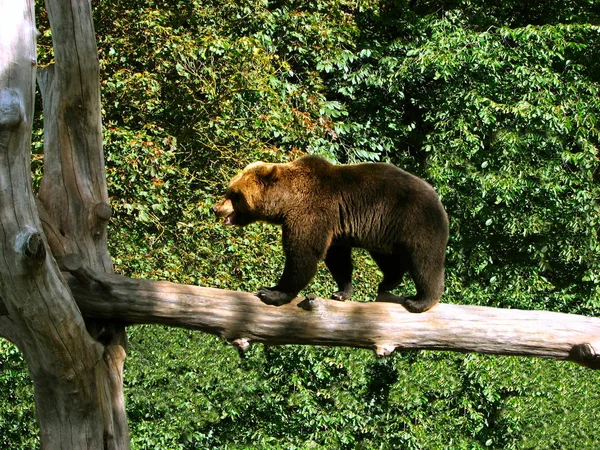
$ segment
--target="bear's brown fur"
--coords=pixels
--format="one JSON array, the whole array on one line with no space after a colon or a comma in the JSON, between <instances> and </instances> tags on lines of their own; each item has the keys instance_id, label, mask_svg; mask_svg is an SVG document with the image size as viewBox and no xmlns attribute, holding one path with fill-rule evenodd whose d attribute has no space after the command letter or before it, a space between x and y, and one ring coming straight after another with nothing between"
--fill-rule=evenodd
<instances>
[{"instance_id":1,"label":"bear's brown fur","mask_svg":"<svg viewBox=\"0 0 600 450\"><path fill-rule=\"evenodd\" d=\"M342 300L349 298L352 292L351 278L352 274L351 248L356 247L367 249L384 274L378 289L378 300L399 299L410 312L427 311L439 301L443 290L445 250L448 238L448 219L441 202L432 187L420 178L389 164L373 163L350 165L334 165L317 156L306 156L293 162L280 164L258 162L249 165L231 181L224 197L213 209L217 216L225 218L225 224L243 226L259 220L282 226L282 240L286 259L283 273L278 284L271 288L261 287L257 294L265 303L279 305L290 302L310 282L316 272L319 261L324 260L338 286L332 298ZM416 296L404 299L387 293L399 284L407 271L411 276L417 289Z\"/></svg>"}]
</instances>

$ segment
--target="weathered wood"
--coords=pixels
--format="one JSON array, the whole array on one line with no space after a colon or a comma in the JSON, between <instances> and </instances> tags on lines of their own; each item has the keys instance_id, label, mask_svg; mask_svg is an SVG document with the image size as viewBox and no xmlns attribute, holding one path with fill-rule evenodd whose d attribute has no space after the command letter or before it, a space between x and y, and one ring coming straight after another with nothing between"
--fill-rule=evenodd
<instances>
[{"instance_id":1,"label":"weathered wood","mask_svg":"<svg viewBox=\"0 0 600 450\"><path fill-rule=\"evenodd\" d=\"M32 194L30 164L30 148L36 66L33 0L0 0L0 159L0 273L0 291L1 303L0 334L16 343L24 354L34 385L42 448L127 449L129 444L122 390L122 373L125 339L124 327L112 327L112 335L100 343L89 334L102 327L85 323L52 255L65 262L66 267L77 265L93 272L112 272L112 265L106 246L106 224L110 216L102 148L98 60L89 2L74 0L47 0L47 6L55 47L56 65L44 70L40 77L45 111L45 166L37 208ZM43 238L42 223L48 239Z\"/></svg>"},{"instance_id":2,"label":"weathered wood","mask_svg":"<svg viewBox=\"0 0 600 450\"><path fill-rule=\"evenodd\" d=\"M7 315L0 320L0 334L14 341L23 353L33 380L42 447L47 449L62 448L103 448L104 439L102 427L96 426L103 419L95 406L94 369L102 359L102 348L87 333L83 319L59 270L46 247L32 192L30 165L31 131L33 116L36 64L34 10L34 0L0 0L0 142L0 291Z\"/></svg>"},{"instance_id":3,"label":"weathered wood","mask_svg":"<svg viewBox=\"0 0 600 450\"><path fill-rule=\"evenodd\" d=\"M40 70L38 81L44 104L44 175L40 184L38 207L46 235L55 257L59 258L65 255L79 255L93 270L112 273L112 262L107 250L107 221L110 217L103 159L99 102L91 102L85 98L75 97L73 91L81 95L91 89L88 84L98 85L97 71L90 74L90 78L69 79L71 71L63 72L57 56L57 63ZM79 66L83 57L77 61L67 60L62 63L68 66ZM88 108L96 108L97 120L91 120ZM50 16L51 20L65 20L61 17ZM73 40L85 38L81 36L72 36ZM88 57L97 58L95 51ZM74 108L81 116L73 113ZM73 54L78 54L72 49Z\"/></svg>"},{"instance_id":4,"label":"weathered wood","mask_svg":"<svg viewBox=\"0 0 600 450\"><path fill-rule=\"evenodd\" d=\"M380 356L386 356L394 351L423 349L541 357L568 360L596 369L600 368L600 318L544 311L533 311L447 304L439 304L430 311L420 314L409 313L399 304L375 302L341 302L317 298L297 299L289 304L278 307L266 305L252 294L211 288L182 285L172 283L131 279L117 275L101 276L100 284L84 285L74 277L66 277L80 308L86 317L101 319L118 319L131 324L151 323L196 329L219 336L231 342L239 351L244 352L250 343L344 346L373 349Z\"/></svg>"},{"instance_id":5,"label":"weathered wood","mask_svg":"<svg viewBox=\"0 0 600 450\"><path fill-rule=\"evenodd\" d=\"M56 63L39 71L38 82L44 105L44 172L39 191L38 210L50 248L60 267L84 275L89 272L112 273L112 260L107 250L107 224L111 214L108 198L102 141L99 70L99 63L90 2L77 0L45 0L51 28ZM129 449L129 443L122 382L122 370L125 357L126 335L122 325L106 327L86 320L86 325L91 337L98 341L102 333L102 360L95 368L95 381L87 385L85 395L95 399L93 406L103 418L94 425L104 436L103 449Z\"/></svg>"}]
</instances>

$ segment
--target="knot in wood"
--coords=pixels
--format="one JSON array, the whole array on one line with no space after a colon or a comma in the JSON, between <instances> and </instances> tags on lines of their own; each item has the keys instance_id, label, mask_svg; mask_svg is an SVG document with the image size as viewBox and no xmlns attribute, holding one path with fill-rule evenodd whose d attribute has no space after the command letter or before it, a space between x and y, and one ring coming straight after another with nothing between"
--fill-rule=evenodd
<instances>
[{"instance_id":1,"label":"knot in wood","mask_svg":"<svg viewBox=\"0 0 600 450\"><path fill-rule=\"evenodd\" d=\"M83 260L81 256L77 253L70 253L57 258L57 261L61 270L66 270L72 273L75 272L81 268L83 264Z\"/></svg>"},{"instance_id":2,"label":"knot in wood","mask_svg":"<svg viewBox=\"0 0 600 450\"><path fill-rule=\"evenodd\" d=\"M102 221L108 221L112 216L112 210L109 204L105 203L97 203L94 208L95 213L98 219Z\"/></svg>"},{"instance_id":3,"label":"knot in wood","mask_svg":"<svg viewBox=\"0 0 600 450\"><path fill-rule=\"evenodd\" d=\"M600 349L600 342L596 342L592 343L585 343L576 345L572 348L571 352L571 358L580 364L586 367L594 369L600 369L600 354L597 349Z\"/></svg>"},{"instance_id":4,"label":"knot in wood","mask_svg":"<svg viewBox=\"0 0 600 450\"><path fill-rule=\"evenodd\" d=\"M240 357L244 358L246 353L250 347L250 344L248 340L244 338L239 338L232 341L232 344L236 350L237 350Z\"/></svg>"},{"instance_id":5,"label":"knot in wood","mask_svg":"<svg viewBox=\"0 0 600 450\"><path fill-rule=\"evenodd\" d=\"M32 232L34 233L29 234L24 244L23 253L27 260L28 265L35 268L39 268L45 260L46 256L46 250L43 239L41 233L37 232Z\"/></svg>"},{"instance_id":6,"label":"knot in wood","mask_svg":"<svg viewBox=\"0 0 600 450\"><path fill-rule=\"evenodd\" d=\"M93 239L100 239L103 235L106 230L108 220L112 217L112 210L109 204L105 203L97 203L92 210L92 214L90 216L90 226Z\"/></svg>"},{"instance_id":7,"label":"knot in wood","mask_svg":"<svg viewBox=\"0 0 600 450\"><path fill-rule=\"evenodd\" d=\"M121 363L125 361L126 355L126 351L122 345L112 344L107 344L105 348L103 356L105 361L110 365L116 365Z\"/></svg>"},{"instance_id":8,"label":"knot in wood","mask_svg":"<svg viewBox=\"0 0 600 450\"><path fill-rule=\"evenodd\" d=\"M0 91L0 130L11 130L17 128L24 120L25 116L23 103L19 93L16 89L8 88Z\"/></svg>"},{"instance_id":9,"label":"knot in wood","mask_svg":"<svg viewBox=\"0 0 600 450\"><path fill-rule=\"evenodd\" d=\"M314 294L308 294L305 299L298 303L298 306L306 311L318 311L324 308L324 301Z\"/></svg>"}]
</instances>

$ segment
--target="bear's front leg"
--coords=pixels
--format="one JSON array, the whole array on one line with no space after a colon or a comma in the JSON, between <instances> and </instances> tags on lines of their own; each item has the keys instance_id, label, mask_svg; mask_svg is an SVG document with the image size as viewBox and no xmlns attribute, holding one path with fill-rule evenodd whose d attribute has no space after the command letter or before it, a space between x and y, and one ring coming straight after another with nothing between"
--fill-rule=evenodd
<instances>
[{"instance_id":1,"label":"bear's front leg","mask_svg":"<svg viewBox=\"0 0 600 450\"><path fill-rule=\"evenodd\" d=\"M323 258L330 240L329 236L323 233L323 228L315 230L308 228L302 228L301 224L295 226L286 223L283 227L283 245L286 258L283 273L277 285L271 288L261 287L256 294L264 303L278 306L288 303L296 297L301 290L305 288L316 274L319 261Z\"/></svg>"},{"instance_id":2,"label":"bear's front leg","mask_svg":"<svg viewBox=\"0 0 600 450\"><path fill-rule=\"evenodd\" d=\"M273 305L278 306L288 303L296 297L296 294L292 294L284 292L277 290L277 286L271 288L261 287L256 294L265 304Z\"/></svg>"}]
</instances>

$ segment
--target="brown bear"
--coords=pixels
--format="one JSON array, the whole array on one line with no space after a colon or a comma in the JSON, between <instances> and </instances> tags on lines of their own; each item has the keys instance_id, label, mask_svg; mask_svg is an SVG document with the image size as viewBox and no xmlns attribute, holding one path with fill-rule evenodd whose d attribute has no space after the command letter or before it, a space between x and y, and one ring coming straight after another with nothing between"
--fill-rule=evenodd
<instances>
[{"instance_id":1,"label":"brown bear","mask_svg":"<svg viewBox=\"0 0 600 450\"><path fill-rule=\"evenodd\" d=\"M331 297L338 300L348 299L352 292L352 271L351 248L358 247L366 249L381 269L383 278L378 288L377 301L398 300L411 312L422 312L428 310L438 302L443 292L445 251L448 239L448 219L444 208L434 189L425 181L401 169L387 163L368 163L349 165L335 165L318 156L306 156L289 163L269 163L257 162L249 165L230 181L224 198L212 208L217 216L225 218L225 224L243 226L258 221L281 225L283 246L286 259L283 273L277 285L271 288L261 287L256 294L266 304L280 305L290 302L309 283L316 273L319 261L324 260L339 288ZM406 271L411 275L417 290L415 297L401 298L388 293L401 282Z\"/></svg>"}]
</instances>

